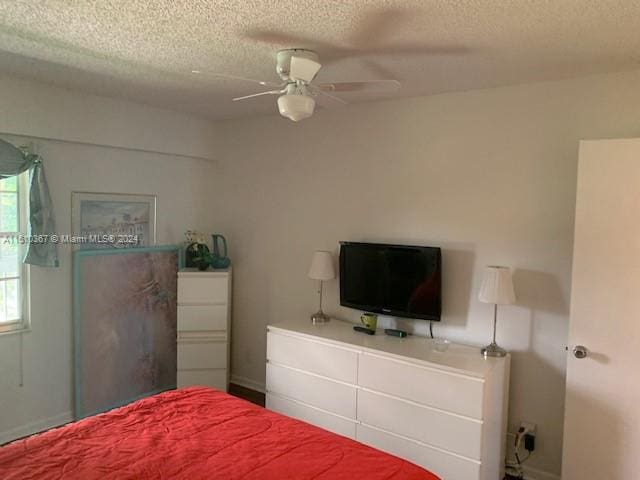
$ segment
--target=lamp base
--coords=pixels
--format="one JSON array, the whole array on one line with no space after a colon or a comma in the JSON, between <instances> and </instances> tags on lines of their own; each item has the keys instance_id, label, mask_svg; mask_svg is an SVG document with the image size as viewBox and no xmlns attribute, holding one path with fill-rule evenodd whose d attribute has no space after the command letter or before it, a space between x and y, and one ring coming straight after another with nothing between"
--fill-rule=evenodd
<instances>
[{"instance_id":1,"label":"lamp base","mask_svg":"<svg viewBox=\"0 0 640 480\"><path fill-rule=\"evenodd\" d=\"M311 315L310 320L311 318L311 323L315 325L318 324L322 324L326 323L330 321L330 317L320 310L320 311L317 312Z\"/></svg>"},{"instance_id":2,"label":"lamp base","mask_svg":"<svg viewBox=\"0 0 640 480\"><path fill-rule=\"evenodd\" d=\"M494 341L491 344L485 347L481 350L482 355L486 357L502 357L506 356L507 352L502 348L498 346Z\"/></svg>"}]
</instances>

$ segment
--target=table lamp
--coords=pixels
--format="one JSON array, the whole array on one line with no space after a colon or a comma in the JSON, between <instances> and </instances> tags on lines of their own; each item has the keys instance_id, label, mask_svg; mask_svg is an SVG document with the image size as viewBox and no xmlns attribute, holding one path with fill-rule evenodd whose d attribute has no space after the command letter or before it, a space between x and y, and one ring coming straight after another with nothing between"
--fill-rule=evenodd
<instances>
[{"instance_id":1,"label":"table lamp","mask_svg":"<svg viewBox=\"0 0 640 480\"><path fill-rule=\"evenodd\" d=\"M313 255L310 268L308 274L308 278L320 281L319 292L319 311L311 315L311 322L314 324L327 323L330 318L322 310L323 281L330 280L335 278L335 272L331 253L327 251L316 251Z\"/></svg>"},{"instance_id":2,"label":"table lamp","mask_svg":"<svg viewBox=\"0 0 640 480\"><path fill-rule=\"evenodd\" d=\"M515 303L515 296L512 279L511 272L508 267L498 266L488 266L485 271L478 297L481 302L495 305L494 306L493 341L481 350L482 354L486 357L505 357L506 351L497 345L496 340L497 308L498 305L506 305Z\"/></svg>"}]
</instances>

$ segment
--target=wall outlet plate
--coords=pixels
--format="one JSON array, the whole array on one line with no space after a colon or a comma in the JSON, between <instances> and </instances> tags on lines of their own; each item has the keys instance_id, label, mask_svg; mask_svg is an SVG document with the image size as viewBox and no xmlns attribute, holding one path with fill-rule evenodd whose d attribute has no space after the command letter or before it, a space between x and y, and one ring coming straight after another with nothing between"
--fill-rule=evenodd
<instances>
[{"instance_id":1,"label":"wall outlet plate","mask_svg":"<svg viewBox=\"0 0 640 480\"><path fill-rule=\"evenodd\" d=\"M536 424L529 422L521 422L520 426L520 430L522 433L522 435L529 434L533 436L535 436L537 431L537 427Z\"/></svg>"}]
</instances>

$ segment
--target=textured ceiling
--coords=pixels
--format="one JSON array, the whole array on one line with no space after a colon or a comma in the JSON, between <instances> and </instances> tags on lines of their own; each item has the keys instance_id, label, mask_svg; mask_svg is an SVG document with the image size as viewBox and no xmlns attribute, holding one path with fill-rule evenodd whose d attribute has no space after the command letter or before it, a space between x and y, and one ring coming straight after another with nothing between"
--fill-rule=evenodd
<instances>
[{"instance_id":1,"label":"textured ceiling","mask_svg":"<svg viewBox=\"0 0 640 480\"><path fill-rule=\"evenodd\" d=\"M41 0L22 1L0 0L0 72L89 92L202 114L217 119L276 112L275 97L264 97L233 104L230 98L259 91L263 88L248 82L191 75L193 69L276 81L275 53L278 48L305 47L317 50L324 65L318 77L319 81L354 81L389 77L402 81L402 88L394 94L344 93L340 96L350 102L456 91L640 68L640 2L635 0L399 0L395 1L349 0L340 1L306 0Z\"/></svg>"}]
</instances>

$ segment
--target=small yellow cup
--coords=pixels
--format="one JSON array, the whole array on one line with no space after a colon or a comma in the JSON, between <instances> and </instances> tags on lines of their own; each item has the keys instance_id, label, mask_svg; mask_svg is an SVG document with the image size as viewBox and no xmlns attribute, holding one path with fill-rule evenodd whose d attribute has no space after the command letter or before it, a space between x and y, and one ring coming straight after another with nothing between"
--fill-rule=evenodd
<instances>
[{"instance_id":1,"label":"small yellow cup","mask_svg":"<svg viewBox=\"0 0 640 480\"><path fill-rule=\"evenodd\" d=\"M363 313L360 318L363 325L367 328L371 330L375 330L377 327L377 315L372 313Z\"/></svg>"}]
</instances>

